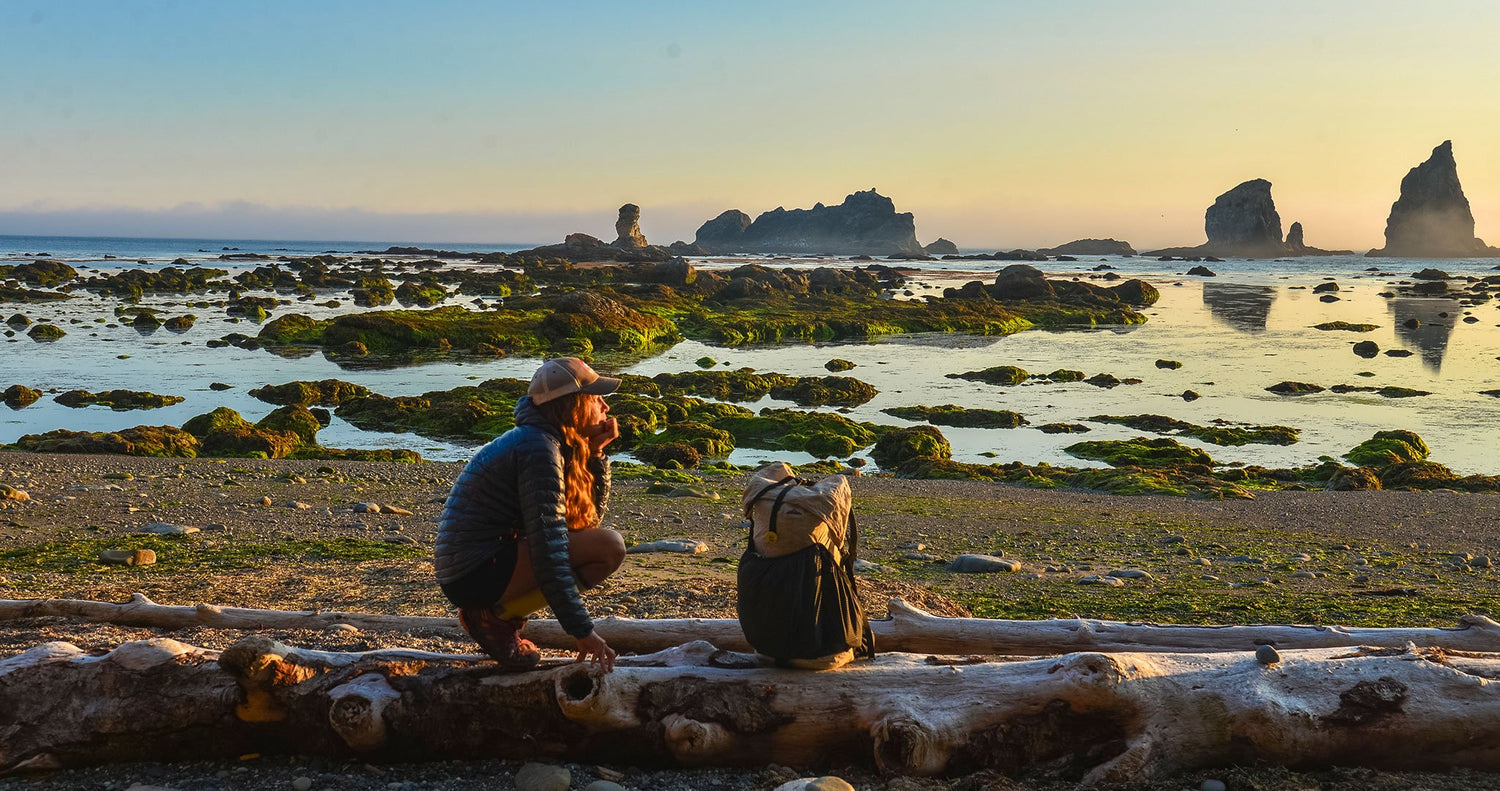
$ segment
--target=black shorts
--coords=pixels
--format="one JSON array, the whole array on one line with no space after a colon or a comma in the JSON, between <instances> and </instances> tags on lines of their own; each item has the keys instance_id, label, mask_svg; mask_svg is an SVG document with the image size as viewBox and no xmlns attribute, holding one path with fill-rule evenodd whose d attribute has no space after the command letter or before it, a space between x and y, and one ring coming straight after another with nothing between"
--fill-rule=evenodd
<instances>
[{"instance_id":1,"label":"black shorts","mask_svg":"<svg viewBox=\"0 0 1500 791\"><path fill-rule=\"evenodd\" d=\"M458 579L440 586L443 593L455 606L462 608L491 606L500 600L513 577L517 561L519 542L505 541L493 556L476 568Z\"/></svg>"}]
</instances>

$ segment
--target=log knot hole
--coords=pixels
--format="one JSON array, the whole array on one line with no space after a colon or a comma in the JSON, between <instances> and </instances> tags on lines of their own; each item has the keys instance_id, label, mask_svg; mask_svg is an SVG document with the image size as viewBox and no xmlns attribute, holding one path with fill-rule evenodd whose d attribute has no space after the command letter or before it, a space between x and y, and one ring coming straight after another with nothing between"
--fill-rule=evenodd
<instances>
[{"instance_id":1,"label":"log knot hole","mask_svg":"<svg viewBox=\"0 0 1500 791\"><path fill-rule=\"evenodd\" d=\"M593 694L596 688L595 681L588 672L585 670L567 675L560 684L563 693L570 701L583 701Z\"/></svg>"},{"instance_id":2,"label":"log knot hole","mask_svg":"<svg viewBox=\"0 0 1500 791\"><path fill-rule=\"evenodd\" d=\"M1337 710L1323 718L1327 722L1339 725L1354 726L1369 724L1401 712L1408 695L1408 686L1387 675L1373 681L1362 681L1340 694L1340 704Z\"/></svg>"}]
</instances>

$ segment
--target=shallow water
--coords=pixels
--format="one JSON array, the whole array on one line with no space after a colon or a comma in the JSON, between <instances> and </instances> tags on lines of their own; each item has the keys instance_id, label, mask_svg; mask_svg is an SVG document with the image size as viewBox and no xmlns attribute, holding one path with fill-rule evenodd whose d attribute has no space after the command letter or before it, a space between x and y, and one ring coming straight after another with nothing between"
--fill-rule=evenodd
<instances>
[{"instance_id":1,"label":"shallow water","mask_svg":"<svg viewBox=\"0 0 1500 791\"><path fill-rule=\"evenodd\" d=\"M1489 442L1500 425L1500 402L1479 392L1497 387L1500 311L1493 303L1463 308L1454 300L1377 295L1424 265L1458 274L1489 275L1496 261L1414 261L1341 257L1211 263L1218 278L1181 277L1189 263L1113 258L1043 264L1050 276L1085 277L1102 260L1126 277L1143 276L1163 292L1144 326L1088 330L1030 331L1004 337L937 335L890 337L871 344L826 344L726 349L689 341L623 370L644 374L695 369L698 357L711 356L724 365L799 375L825 375L824 362L837 356L858 364L849 374L875 384L881 395L847 414L858 420L907 425L879 410L894 406L954 404L1019 411L1031 424L1017 429L943 429L959 460L1091 465L1062 452L1075 441L1140 436L1137 430L1086 421L1091 415L1156 413L1204 425L1215 419L1298 427L1302 440L1291 446L1220 447L1185 438L1222 461L1290 467L1341 454L1379 429L1404 428L1419 432L1433 448L1433 458L1461 472L1500 473ZM494 377L529 377L536 360L451 357L415 366L382 370L341 368L318 353L283 358L263 350L209 349L203 343L234 331L253 336L257 326L225 315L222 308L185 306L224 295L148 298L141 305L160 308L162 318L192 312L198 324L184 333L110 326L117 301L79 292L70 301L48 304L5 304L0 310L61 326L69 335L53 343L35 343L19 332L0 345L0 388L16 382L46 390L130 388L183 396L185 403L157 410L114 412L102 407L66 409L47 397L22 411L0 410L0 443L54 428L113 430L136 425L176 425L222 404L256 420L274 408L247 395L253 387L301 379L342 378L393 396L445 389ZM1080 383L995 386L945 377L950 373L1014 364L1036 374L1066 368L1143 380L1108 390ZM336 418L318 437L327 447L412 448L433 459L465 459L473 448L421 437L361 431ZM1284 379L1330 385L1402 386L1433 392L1430 396L1392 400L1368 393L1279 396L1263 389ZM916 295L990 274L1009 263L964 261L920 263ZM345 301L337 311L297 301L271 312L322 315L355 309L344 294L319 295ZM1409 349L1413 356L1358 358L1349 346L1370 339L1383 349ZM1047 435L1035 427L1050 422L1084 422L1094 430L1085 435ZM185 240L179 253L206 262L220 253L206 240ZM1333 320L1380 325L1370 333L1314 330L1311 325ZM1341 285L1338 302L1322 303L1310 288L1332 276ZM848 265L845 260L755 260L773 266ZM0 238L0 251L65 253ZM746 463L768 458L772 452L741 448L731 460ZM131 262L74 259L81 268L139 266ZM153 240L159 264L173 259L171 240ZM697 261L703 267L736 266L745 258ZM212 262L235 272L264 262ZM384 249L384 243L343 243L342 249ZM1158 358L1183 362L1179 370L1157 369ZM774 451L776 457L799 463L808 457ZM1203 396L1192 403L1179 398L1189 388ZM334 247L319 243L300 243L315 253ZM210 391L211 381L234 385L229 391ZM1401 326L1411 316L1423 322L1415 331ZM89 250L126 249L90 242ZM754 407L787 404L765 399ZM1373 264L1389 275L1364 272ZM448 250L474 246L426 245Z\"/></svg>"}]
</instances>

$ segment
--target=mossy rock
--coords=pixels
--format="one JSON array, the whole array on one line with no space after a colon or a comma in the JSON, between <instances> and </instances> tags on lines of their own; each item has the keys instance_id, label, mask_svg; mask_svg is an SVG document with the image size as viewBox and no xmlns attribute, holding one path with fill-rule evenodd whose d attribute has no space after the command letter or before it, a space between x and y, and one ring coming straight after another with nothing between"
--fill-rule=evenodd
<instances>
[{"instance_id":1,"label":"mossy rock","mask_svg":"<svg viewBox=\"0 0 1500 791\"><path fill-rule=\"evenodd\" d=\"M163 324L166 329L173 332L185 332L193 327L197 318L194 314L185 314L167 319Z\"/></svg>"},{"instance_id":2,"label":"mossy rock","mask_svg":"<svg viewBox=\"0 0 1500 791\"><path fill-rule=\"evenodd\" d=\"M738 446L804 452L824 458L844 458L875 443L889 427L854 421L837 413L765 408L755 415L725 416L714 421L714 425L733 433Z\"/></svg>"},{"instance_id":3,"label":"mossy rock","mask_svg":"<svg viewBox=\"0 0 1500 791\"><path fill-rule=\"evenodd\" d=\"M791 401L801 406L859 406L873 399L879 392L875 387L857 378L837 376L820 377L795 377L790 383L774 386L771 390L772 397Z\"/></svg>"},{"instance_id":4,"label":"mossy rock","mask_svg":"<svg viewBox=\"0 0 1500 791\"><path fill-rule=\"evenodd\" d=\"M1404 488L1417 489L1453 488L1459 477L1450 469L1440 463L1423 460L1413 460L1393 463L1381 468L1379 474L1381 484L1387 489L1399 489Z\"/></svg>"},{"instance_id":5,"label":"mossy rock","mask_svg":"<svg viewBox=\"0 0 1500 791\"><path fill-rule=\"evenodd\" d=\"M1064 451L1076 457L1106 462L1115 467L1131 466L1148 468L1177 467L1188 465L1216 466L1211 456L1203 450L1183 445L1170 438L1147 439L1143 436L1128 440L1103 440L1082 442L1066 447Z\"/></svg>"},{"instance_id":6,"label":"mossy rock","mask_svg":"<svg viewBox=\"0 0 1500 791\"><path fill-rule=\"evenodd\" d=\"M183 430L198 438L203 456L279 458L288 457L306 442L296 433L259 427L246 420L236 411L227 407L219 407L207 413L193 417L184 423Z\"/></svg>"},{"instance_id":7,"label":"mossy rock","mask_svg":"<svg viewBox=\"0 0 1500 791\"><path fill-rule=\"evenodd\" d=\"M357 286L351 290L352 301L357 305L363 307L376 307L391 304L395 299L395 292L388 280L378 277L364 277L359 280Z\"/></svg>"},{"instance_id":8,"label":"mossy rock","mask_svg":"<svg viewBox=\"0 0 1500 791\"><path fill-rule=\"evenodd\" d=\"M213 432L251 427L253 425L247 421L236 411L228 407L218 407L211 411L191 418L183 424L182 429L200 439L204 438Z\"/></svg>"},{"instance_id":9,"label":"mossy rock","mask_svg":"<svg viewBox=\"0 0 1500 791\"><path fill-rule=\"evenodd\" d=\"M756 373L753 369L742 368L734 371L716 370L658 374L649 380L649 386L637 380L627 378L621 389L627 392L639 392L653 390L660 395L694 395L728 401L755 401L767 395L777 399L791 401L801 406L860 406L879 394L876 388L856 378L836 376L810 377L796 377L775 373Z\"/></svg>"},{"instance_id":10,"label":"mossy rock","mask_svg":"<svg viewBox=\"0 0 1500 791\"><path fill-rule=\"evenodd\" d=\"M1080 470L1071 474L1066 480L1068 486L1104 491L1114 494L1135 496L1156 495L1185 496L1191 493L1188 486L1159 471L1143 469L1136 467L1129 467L1122 469L1100 469Z\"/></svg>"},{"instance_id":11,"label":"mossy rock","mask_svg":"<svg viewBox=\"0 0 1500 791\"><path fill-rule=\"evenodd\" d=\"M258 429L295 434L303 445L316 445L316 436L322 425L315 415L304 406L295 404L278 407L255 424Z\"/></svg>"},{"instance_id":12,"label":"mossy rock","mask_svg":"<svg viewBox=\"0 0 1500 791\"><path fill-rule=\"evenodd\" d=\"M1166 434L1177 434L1189 436L1221 446L1240 446L1249 444L1290 445L1298 442L1298 429L1280 425L1260 426L1244 426L1215 421L1217 425L1203 426L1155 414L1126 416L1097 415L1087 419L1092 421L1125 426L1138 430Z\"/></svg>"},{"instance_id":13,"label":"mossy rock","mask_svg":"<svg viewBox=\"0 0 1500 791\"><path fill-rule=\"evenodd\" d=\"M0 402L4 403L11 408L18 410L26 407L39 400L42 395L41 391L18 384L13 384L0 393Z\"/></svg>"},{"instance_id":14,"label":"mossy rock","mask_svg":"<svg viewBox=\"0 0 1500 791\"><path fill-rule=\"evenodd\" d=\"M711 368L717 365L717 361L712 357L704 356L697 359L695 363L698 367L706 369Z\"/></svg>"},{"instance_id":15,"label":"mossy rock","mask_svg":"<svg viewBox=\"0 0 1500 791\"><path fill-rule=\"evenodd\" d=\"M41 434L22 435L12 447L33 452L57 453L108 454L149 457L169 457L192 458L200 454L200 443L196 437L180 429L170 426L138 426L114 432L97 432L56 430Z\"/></svg>"},{"instance_id":16,"label":"mossy rock","mask_svg":"<svg viewBox=\"0 0 1500 791\"><path fill-rule=\"evenodd\" d=\"M1392 464L1422 461L1430 455L1430 449L1420 436L1413 432L1404 430L1378 431L1372 438L1361 443L1343 456L1346 460L1363 467L1384 467Z\"/></svg>"},{"instance_id":17,"label":"mossy rock","mask_svg":"<svg viewBox=\"0 0 1500 791\"><path fill-rule=\"evenodd\" d=\"M835 373L846 371L855 368L856 364L851 361L840 358L835 358L828 361L823 365L825 369Z\"/></svg>"},{"instance_id":18,"label":"mossy rock","mask_svg":"<svg viewBox=\"0 0 1500 791\"><path fill-rule=\"evenodd\" d=\"M16 313L7 318L6 322L8 326L19 328L28 326L33 323L30 318L20 313Z\"/></svg>"},{"instance_id":19,"label":"mossy rock","mask_svg":"<svg viewBox=\"0 0 1500 791\"><path fill-rule=\"evenodd\" d=\"M1315 384L1287 380L1265 388L1268 391L1282 395L1302 395L1323 392L1325 388Z\"/></svg>"},{"instance_id":20,"label":"mossy rock","mask_svg":"<svg viewBox=\"0 0 1500 791\"><path fill-rule=\"evenodd\" d=\"M322 335L326 324L300 314L288 314L274 319L263 326L256 337L263 343L276 344L293 344L316 345L322 343Z\"/></svg>"},{"instance_id":21,"label":"mossy rock","mask_svg":"<svg viewBox=\"0 0 1500 791\"><path fill-rule=\"evenodd\" d=\"M0 265L0 279L13 278L35 287L52 288L63 284L77 277L78 273L73 267L61 261L45 259L12 265Z\"/></svg>"},{"instance_id":22,"label":"mossy rock","mask_svg":"<svg viewBox=\"0 0 1500 791\"><path fill-rule=\"evenodd\" d=\"M643 449L652 446L679 443L690 446L703 457L716 458L726 458L735 448L735 437L728 431L705 424L692 422L683 422L670 425L660 433L647 437L638 438L638 447Z\"/></svg>"},{"instance_id":23,"label":"mossy rock","mask_svg":"<svg viewBox=\"0 0 1500 791\"><path fill-rule=\"evenodd\" d=\"M394 297L403 305L416 305L422 307L430 307L441 303L448 298L449 294L442 286L432 282L416 282L407 280L394 290Z\"/></svg>"},{"instance_id":24,"label":"mossy rock","mask_svg":"<svg viewBox=\"0 0 1500 791\"><path fill-rule=\"evenodd\" d=\"M637 450L636 455L644 462L661 469L673 470L690 469L698 467L702 459L702 454L690 444L683 442L668 442L657 445L647 445Z\"/></svg>"},{"instance_id":25,"label":"mossy rock","mask_svg":"<svg viewBox=\"0 0 1500 791\"><path fill-rule=\"evenodd\" d=\"M1349 468L1341 467L1328 480L1326 488L1331 491L1381 490L1383 486L1377 471L1369 467L1359 467Z\"/></svg>"},{"instance_id":26,"label":"mossy rock","mask_svg":"<svg viewBox=\"0 0 1500 791\"><path fill-rule=\"evenodd\" d=\"M1058 383L1083 381L1086 375L1082 371L1067 369L1058 369L1046 375L1046 377L1049 381Z\"/></svg>"},{"instance_id":27,"label":"mossy rock","mask_svg":"<svg viewBox=\"0 0 1500 791\"><path fill-rule=\"evenodd\" d=\"M126 411L140 409L155 409L183 402L184 397L121 389L100 392L96 394L85 390L73 390L64 392L56 396L54 400L61 405L73 408L82 408L94 405L106 406L116 411Z\"/></svg>"},{"instance_id":28,"label":"mossy rock","mask_svg":"<svg viewBox=\"0 0 1500 791\"><path fill-rule=\"evenodd\" d=\"M371 393L368 387L336 379L326 379L318 381L294 381L279 385L268 385L250 390L250 395L264 402L280 405L324 406L335 407L350 399L368 397Z\"/></svg>"},{"instance_id":29,"label":"mossy rock","mask_svg":"<svg viewBox=\"0 0 1500 791\"><path fill-rule=\"evenodd\" d=\"M48 324L37 324L30 329L27 334L34 340L38 342L49 342L58 340L65 336L66 332L54 325Z\"/></svg>"},{"instance_id":30,"label":"mossy rock","mask_svg":"<svg viewBox=\"0 0 1500 791\"><path fill-rule=\"evenodd\" d=\"M291 453L287 458L315 460L339 460L373 462L418 463L424 461L417 451L402 449L339 449L316 446L300 447Z\"/></svg>"},{"instance_id":31,"label":"mossy rock","mask_svg":"<svg viewBox=\"0 0 1500 791\"><path fill-rule=\"evenodd\" d=\"M878 439L871 453L873 460L884 469L899 470L906 463L917 458L948 459L952 456L951 445L939 430L931 426L923 425L911 427L891 429Z\"/></svg>"},{"instance_id":32,"label":"mossy rock","mask_svg":"<svg viewBox=\"0 0 1500 791\"><path fill-rule=\"evenodd\" d=\"M1372 324L1354 323L1343 321L1333 321L1314 325L1314 328L1323 331L1347 331L1364 333L1373 331L1379 328L1379 325Z\"/></svg>"},{"instance_id":33,"label":"mossy rock","mask_svg":"<svg viewBox=\"0 0 1500 791\"><path fill-rule=\"evenodd\" d=\"M1017 385L1027 380L1029 375L1025 370L1015 366L1004 365L992 367L980 370L954 374L948 374L947 377L982 382L987 384L1008 386Z\"/></svg>"},{"instance_id":34,"label":"mossy rock","mask_svg":"<svg viewBox=\"0 0 1500 791\"><path fill-rule=\"evenodd\" d=\"M445 391L431 391L418 396L388 397L378 394L346 400L337 407L335 414L361 429L371 431L411 432L434 438L487 441L513 427L515 403L527 390L529 382L516 379L492 379L475 386L465 386Z\"/></svg>"},{"instance_id":35,"label":"mossy rock","mask_svg":"<svg viewBox=\"0 0 1500 791\"><path fill-rule=\"evenodd\" d=\"M980 428L1015 428L1028 423L1025 417L1015 411L978 408L966 408L950 404L932 407L920 406L887 408L882 411L893 416L908 420L929 422L935 425Z\"/></svg>"}]
</instances>

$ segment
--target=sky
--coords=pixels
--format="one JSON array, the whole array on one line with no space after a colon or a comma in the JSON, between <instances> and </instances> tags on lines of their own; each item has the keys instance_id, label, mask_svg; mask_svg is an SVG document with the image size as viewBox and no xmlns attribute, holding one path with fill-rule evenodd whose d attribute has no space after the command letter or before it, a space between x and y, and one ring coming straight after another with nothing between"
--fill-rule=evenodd
<instances>
[{"instance_id":1,"label":"sky","mask_svg":"<svg viewBox=\"0 0 1500 791\"><path fill-rule=\"evenodd\" d=\"M1301 220L1310 246L1362 250L1383 245L1383 225L1404 174L1450 138L1481 237L1500 244L1500 51L1500 4L1485 0L1260 0L1154 0L747 2L445 2L4 0L0 8L0 234L94 235L545 243L577 230L612 239L616 209L627 201L642 206L641 229L654 244L691 239L698 225L730 207L749 213L834 203L873 186L915 217L919 241L949 238L967 250L1049 246L1079 237L1116 237L1143 248L1203 242L1203 212L1217 195L1248 179L1268 178L1284 227Z\"/></svg>"}]
</instances>

